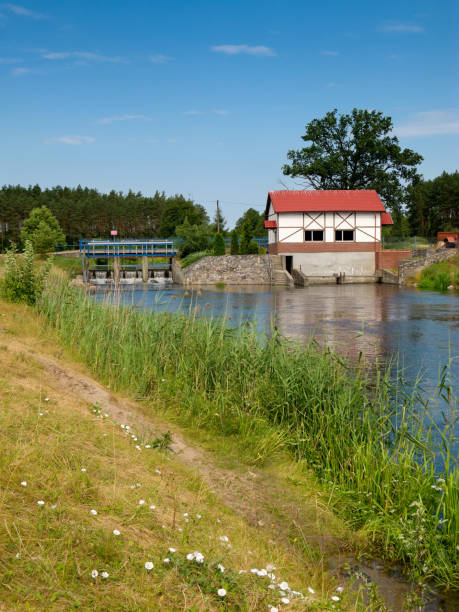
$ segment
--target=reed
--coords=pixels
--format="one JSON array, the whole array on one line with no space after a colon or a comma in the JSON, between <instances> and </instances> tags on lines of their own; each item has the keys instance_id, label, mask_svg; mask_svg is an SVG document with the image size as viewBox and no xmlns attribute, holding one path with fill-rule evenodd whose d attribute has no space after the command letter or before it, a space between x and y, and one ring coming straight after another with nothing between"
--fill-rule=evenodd
<instances>
[{"instance_id":1,"label":"reed","mask_svg":"<svg viewBox=\"0 0 459 612\"><path fill-rule=\"evenodd\" d=\"M440 429L429 417L431 407L418 388L408 394L402 384L394 383L388 368L370 368L365 364L348 363L332 351L322 349L313 340L307 347L299 347L283 338L275 329L263 337L248 324L235 330L227 327L224 319L202 319L193 308L186 314L150 313L114 304L97 304L58 275L54 275L38 306L42 314L58 331L63 342L74 350L103 382L115 390L127 390L138 397L149 398L170 407L182 423L214 432L219 436L234 436L247 462L264 463L280 452L288 452L310 467L330 493L330 504L357 529L362 531L385 558L404 563L415 579L422 582L432 579L447 587L458 588L459 506L457 460L453 451L456 440L453 433L457 419L456 404L446 368L442 371L438 392L447 406L444 428Z\"/></svg>"}]
</instances>

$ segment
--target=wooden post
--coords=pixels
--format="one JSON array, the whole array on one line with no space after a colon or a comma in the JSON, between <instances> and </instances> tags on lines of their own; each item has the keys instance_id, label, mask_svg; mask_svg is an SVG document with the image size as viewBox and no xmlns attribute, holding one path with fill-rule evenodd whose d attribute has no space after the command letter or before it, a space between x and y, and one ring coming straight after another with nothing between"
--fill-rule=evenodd
<instances>
[{"instance_id":1,"label":"wooden post","mask_svg":"<svg viewBox=\"0 0 459 612\"><path fill-rule=\"evenodd\" d=\"M119 283L120 279L121 271L121 261L120 257L115 256L113 260L113 268L114 280L115 284Z\"/></svg>"},{"instance_id":2,"label":"wooden post","mask_svg":"<svg viewBox=\"0 0 459 612\"><path fill-rule=\"evenodd\" d=\"M85 257L83 257L83 282L89 282L89 259Z\"/></svg>"},{"instance_id":3,"label":"wooden post","mask_svg":"<svg viewBox=\"0 0 459 612\"><path fill-rule=\"evenodd\" d=\"M149 282L148 281L148 257L146 256L142 256L142 281L145 283Z\"/></svg>"}]
</instances>

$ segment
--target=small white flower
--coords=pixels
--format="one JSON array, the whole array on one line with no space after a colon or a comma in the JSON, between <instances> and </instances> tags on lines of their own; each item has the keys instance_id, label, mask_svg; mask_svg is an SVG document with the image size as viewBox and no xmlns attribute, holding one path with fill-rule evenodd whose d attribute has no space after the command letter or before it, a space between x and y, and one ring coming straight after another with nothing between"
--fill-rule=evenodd
<instances>
[{"instance_id":1,"label":"small white flower","mask_svg":"<svg viewBox=\"0 0 459 612\"><path fill-rule=\"evenodd\" d=\"M20 559L21 556L19 552L17 553L16 553L15 557L17 558L15 559Z\"/></svg>"},{"instance_id":2,"label":"small white flower","mask_svg":"<svg viewBox=\"0 0 459 612\"><path fill-rule=\"evenodd\" d=\"M43 400L46 402L50 401L49 400L49 398L47 397Z\"/></svg>"},{"instance_id":3,"label":"small white flower","mask_svg":"<svg viewBox=\"0 0 459 612\"><path fill-rule=\"evenodd\" d=\"M169 558L165 558L163 561L163 563L167 564L170 563L170 559Z\"/></svg>"},{"instance_id":4,"label":"small white flower","mask_svg":"<svg viewBox=\"0 0 459 612\"><path fill-rule=\"evenodd\" d=\"M341 593L342 592L344 591L344 587L340 586L336 588L336 591Z\"/></svg>"},{"instance_id":5,"label":"small white flower","mask_svg":"<svg viewBox=\"0 0 459 612\"><path fill-rule=\"evenodd\" d=\"M137 483L136 482L135 487L141 487L141 483Z\"/></svg>"},{"instance_id":6,"label":"small white flower","mask_svg":"<svg viewBox=\"0 0 459 612\"><path fill-rule=\"evenodd\" d=\"M125 429L128 430L130 429L130 426L129 425L125 425Z\"/></svg>"},{"instance_id":7,"label":"small white flower","mask_svg":"<svg viewBox=\"0 0 459 612\"><path fill-rule=\"evenodd\" d=\"M269 606L269 612L278 612L278 608L274 606Z\"/></svg>"},{"instance_id":8,"label":"small white flower","mask_svg":"<svg viewBox=\"0 0 459 612\"><path fill-rule=\"evenodd\" d=\"M113 532L114 535L116 536L120 535L120 531L116 529L114 529Z\"/></svg>"},{"instance_id":9,"label":"small white flower","mask_svg":"<svg viewBox=\"0 0 459 612\"><path fill-rule=\"evenodd\" d=\"M221 520L219 519L217 519L217 523L220 524L221 524Z\"/></svg>"},{"instance_id":10,"label":"small white flower","mask_svg":"<svg viewBox=\"0 0 459 612\"><path fill-rule=\"evenodd\" d=\"M39 506L43 506L45 503L46 502L42 500L38 500L40 501L37 501L37 503Z\"/></svg>"},{"instance_id":11,"label":"small white flower","mask_svg":"<svg viewBox=\"0 0 459 612\"><path fill-rule=\"evenodd\" d=\"M27 482L26 481L22 481L20 484L21 484L21 486L25 487L27 486Z\"/></svg>"},{"instance_id":12,"label":"small white flower","mask_svg":"<svg viewBox=\"0 0 459 612\"><path fill-rule=\"evenodd\" d=\"M141 499L140 499L138 503L140 504L138 505L143 505L145 504L145 500Z\"/></svg>"},{"instance_id":13,"label":"small white flower","mask_svg":"<svg viewBox=\"0 0 459 612\"><path fill-rule=\"evenodd\" d=\"M183 529L179 527L177 530L179 532L183 532Z\"/></svg>"},{"instance_id":14,"label":"small white flower","mask_svg":"<svg viewBox=\"0 0 459 612\"><path fill-rule=\"evenodd\" d=\"M94 569L93 571L92 569L91 575L93 579L94 577L94 579L98 577L98 570Z\"/></svg>"},{"instance_id":15,"label":"small white flower","mask_svg":"<svg viewBox=\"0 0 459 612\"><path fill-rule=\"evenodd\" d=\"M51 509L56 509L57 505L58 504L53 504L52 506L51 504Z\"/></svg>"},{"instance_id":16,"label":"small white flower","mask_svg":"<svg viewBox=\"0 0 459 612\"><path fill-rule=\"evenodd\" d=\"M331 597L332 600L336 602L340 601L340 598L337 596L335 595Z\"/></svg>"},{"instance_id":17,"label":"small white flower","mask_svg":"<svg viewBox=\"0 0 459 612\"><path fill-rule=\"evenodd\" d=\"M105 571L104 570L101 574L101 576L103 579L107 579L109 577L109 573Z\"/></svg>"},{"instance_id":18,"label":"small white flower","mask_svg":"<svg viewBox=\"0 0 459 612\"><path fill-rule=\"evenodd\" d=\"M311 587L308 587L308 592L311 594L315 594L314 588L313 590Z\"/></svg>"},{"instance_id":19,"label":"small white flower","mask_svg":"<svg viewBox=\"0 0 459 612\"><path fill-rule=\"evenodd\" d=\"M85 473L87 471L86 468L81 468L81 472Z\"/></svg>"},{"instance_id":20,"label":"small white flower","mask_svg":"<svg viewBox=\"0 0 459 612\"><path fill-rule=\"evenodd\" d=\"M281 600L281 602L285 604L289 604L290 602L290 600L288 598L284 597L282 597Z\"/></svg>"},{"instance_id":21,"label":"small white flower","mask_svg":"<svg viewBox=\"0 0 459 612\"><path fill-rule=\"evenodd\" d=\"M188 513L184 513L183 515L184 517L188 517L190 515Z\"/></svg>"},{"instance_id":22,"label":"small white flower","mask_svg":"<svg viewBox=\"0 0 459 612\"><path fill-rule=\"evenodd\" d=\"M148 444L146 445L145 446L146 449L150 449L151 447L152 446Z\"/></svg>"},{"instance_id":23,"label":"small white flower","mask_svg":"<svg viewBox=\"0 0 459 612\"><path fill-rule=\"evenodd\" d=\"M43 413L41 412L40 411L39 416L43 416Z\"/></svg>"},{"instance_id":24,"label":"small white flower","mask_svg":"<svg viewBox=\"0 0 459 612\"><path fill-rule=\"evenodd\" d=\"M173 553L177 552L176 551L176 549L171 547L171 548L168 549L168 552Z\"/></svg>"},{"instance_id":25,"label":"small white flower","mask_svg":"<svg viewBox=\"0 0 459 612\"><path fill-rule=\"evenodd\" d=\"M98 510L92 509L91 508L90 513L94 516L96 516L98 514L97 511Z\"/></svg>"},{"instance_id":26,"label":"small white flower","mask_svg":"<svg viewBox=\"0 0 459 612\"><path fill-rule=\"evenodd\" d=\"M142 450L140 446L138 445L136 445L135 448L140 451L141 450Z\"/></svg>"},{"instance_id":27,"label":"small white flower","mask_svg":"<svg viewBox=\"0 0 459 612\"><path fill-rule=\"evenodd\" d=\"M258 576L262 577L267 576L267 572L266 569L261 569L260 571L259 569Z\"/></svg>"},{"instance_id":28,"label":"small white flower","mask_svg":"<svg viewBox=\"0 0 459 612\"><path fill-rule=\"evenodd\" d=\"M147 561L145 564L145 569L148 571L152 570L154 566L154 565L151 561Z\"/></svg>"},{"instance_id":29,"label":"small white flower","mask_svg":"<svg viewBox=\"0 0 459 612\"><path fill-rule=\"evenodd\" d=\"M156 509L156 506L154 505L150 505L149 509L150 508L152 510Z\"/></svg>"},{"instance_id":30,"label":"small white flower","mask_svg":"<svg viewBox=\"0 0 459 612\"><path fill-rule=\"evenodd\" d=\"M166 379L162 378L161 380L162 382L166 382Z\"/></svg>"},{"instance_id":31,"label":"small white flower","mask_svg":"<svg viewBox=\"0 0 459 612\"><path fill-rule=\"evenodd\" d=\"M200 514L196 514L196 518L199 519L203 518L202 517Z\"/></svg>"},{"instance_id":32,"label":"small white flower","mask_svg":"<svg viewBox=\"0 0 459 612\"><path fill-rule=\"evenodd\" d=\"M228 537L224 535L225 536L220 536L220 538L219 538L221 542L228 543L229 541Z\"/></svg>"},{"instance_id":33,"label":"small white flower","mask_svg":"<svg viewBox=\"0 0 459 612\"><path fill-rule=\"evenodd\" d=\"M222 572L220 573L224 573L225 569L223 565L222 564L219 564L217 565L218 569Z\"/></svg>"},{"instance_id":34,"label":"small white flower","mask_svg":"<svg viewBox=\"0 0 459 612\"><path fill-rule=\"evenodd\" d=\"M161 471L159 469L155 469L155 472L160 475L161 475Z\"/></svg>"},{"instance_id":35,"label":"small white flower","mask_svg":"<svg viewBox=\"0 0 459 612\"><path fill-rule=\"evenodd\" d=\"M287 591L289 588L288 583L284 581L279 584L279 588L284 591Z\"/></svg>"},{"instance_id":36,"label":"small white flower","mask_svg":"<svg viewBox=\"0 0 459 612\"><path fill-rule=\"evenodd\" d=\"M217 595L221 597L225 597L227 593L225 589L223 588L219 589L218 588Z\"/></svg>"},{"instance_id":37,"label":"small white flower","mask_svg":"<svg viewBox=\"0 0 459 612\"><path fill-rule=\"evenodd\" d=\"M249 571L251 571L251 573L258 574L258 570L259 571L257 568L253 568Z\"/></svg>"},{"instance_id":38,"label":"small white flower","mask_svg":"<svg viewBox=\"0 0 459 612\"><path fill-rule=\"evenodd\" d=\"M186 559L190 561L194 559L194 553L189 553L188 555L187 553Z\"/></svg>"},{"instance_id":39,"label":"small white flower","mask_svg":"<svg viewBox=\"0 0 459 612\"><path fill-rule=\"evenodd\" d=\"M204 561L204 555L203 557L202 553L196 552L195 555L195 559L197 563L203 563Z\"/></svg>"},{"instance_id":40,"label":"small white flower","mask_svg":"<svg viewBox=\"0 0 459 612\"><path fill-rule=\"evenodd\" d=\"M124 424L120 424L120 427L123 429L125 429L125 425Z\"/></svg>"}]
</instances>

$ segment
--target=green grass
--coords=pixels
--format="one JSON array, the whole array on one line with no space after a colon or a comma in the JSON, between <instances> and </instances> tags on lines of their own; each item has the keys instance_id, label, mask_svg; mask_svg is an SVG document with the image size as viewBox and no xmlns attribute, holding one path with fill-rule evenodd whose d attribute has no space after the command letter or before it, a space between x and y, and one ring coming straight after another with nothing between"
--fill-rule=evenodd
<instances>
[{"instance_id":1,"label":"green grass","mask_svg":"<svg viewBox=\"0 0 459 612\"><path fill-rule=\"evenodd\" d=\"M188 267L188 266L206 256L209 256L213 255L213 251L202 251L200 252L192 253L188 255L181 260L181 267L184 268Z\"/></svg>"},{"instance_id":2,"label":"green grass","mask_svg":"<svg viewBox=\"0 0 459 612\"><path fill-rule=\"evenodd\" d=\"M191 314L147 313L95 303L55 274L39 306L40 311L57 330L63 343L75 351L101 380L115 390L125 390L150 402L152 407L165 404L181 423L233 440L248 463L263 464L280 453L288 453L311 467L329 492L329 504L356 529L360 530L386 559L403 562L416 580L433 579L447 587L458 588L459 504L457 459L452 453L451 428L435 432L442 442L439 449L433 444L435 425L424 426L429 407L418 390L407 396L402 386L393 386L388 373L345 362L331 351L318 348L313 342L306 349L289 343L274 330L263 339L250 327L230 331L224 321L203 319ZM450 402L450 425L456 417L455 401L445 369L438 391ZM443 474L435 474L435 455L441 455L446 468Z\"/></svg>"},{"instance_id":3,"label":"green grass","mask_svg":"<svg viewBox=\"0 0 459 612\"><path fill-rule=\"evenodd\" d=\"M56 255L53 260L53 265L64 271L68 274L71 279L78 275L82 274L82 265L80 257L67 257L64 255Z\"/></svg>"},{"instance_id":4,"label":"green grass","mask_svg":"<svg viewBox=\"0 0 459 612\"><path fill-rule=\"evenodd\" d=\"M269 578L256 576L249 569L274 564L278 581L283 580L306 594L309 586L317 591L314 597L309 596L311 610L330 609L330 595L336 595L336 582L325 575L320 564L306 561L289 542L276 537L271 530L252 525L222 502L221 490L214 492L197 473L168 451L164 436L151 440L147 433L135 440L96 406L86 403L57 380L58 375L48 372L33 356L42 353L51 357L59 352L61 365L71 368L53 334L31 308L1 302L0 356L3 364L0 385L0 609L5 610L138 610L245 611L268 610L268 605L279 605L279 589L269 590ZM354 609L355 594L346 588L340 609ZM187 560L187 554L198 550L205 556L202 564ZM226 598L218 597L219 588L226 588ZM152 561L155 567L147 572L145 562ZM219 539L223 534L229 539L228 545ZM291 610L304 605L297 600ZM218 567L219 562L226 568L223 574ZM133 417L130 433L136 431ZM98 577L90 576L93 570L98 570ZM33 355L27 352L33 346Z\"/></svg>"},{"instance_id":5,"label":"green grass","mask_svg":"<svg viewBox=\"0 0 459 612\"><path fill-rule=\"evenodd\" d=\"M383 240L383 250L403 250L422 249L426 249L432 246L432 242L422 237L416 237L416 240L414 237L398 238L394 238L388 237Z\"/></svg>"},{"instance_id":6,"label":"green grass","mask_svg":"<svg viewBox=\"0 0 459 612\"><path fill-rule=\"evenodd\" d=\"M418 282L418 288L444 292L447 290L448 286L452 285L459 289L459 254L456 254L449 260L433 264L422 271Z\"/></svg>"}]
</instances>

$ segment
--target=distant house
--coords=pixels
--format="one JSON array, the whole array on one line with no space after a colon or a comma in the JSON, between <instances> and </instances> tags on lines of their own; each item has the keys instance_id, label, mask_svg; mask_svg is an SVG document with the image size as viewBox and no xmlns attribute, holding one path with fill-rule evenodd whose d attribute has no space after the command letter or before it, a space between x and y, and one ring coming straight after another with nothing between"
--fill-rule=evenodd
<instances>
[{"instance_id":1,"label":"distant house","mask_svg":"<svg viewBox=\"0 0 459 612\"><path fill-rule=\"evenodd\" d=\"M364 277L374 276L378 263L378 254L381 250L381 230L384 225L392 225L393 221L375 190L345 190L289 191L269 191L265 211L265 226L268 230L268 249L270 254L282 255L285 269L290 272L294 269L301 270L307 277L331 277L342 274L347 276Z\"/></svg>"}]
</instances>

